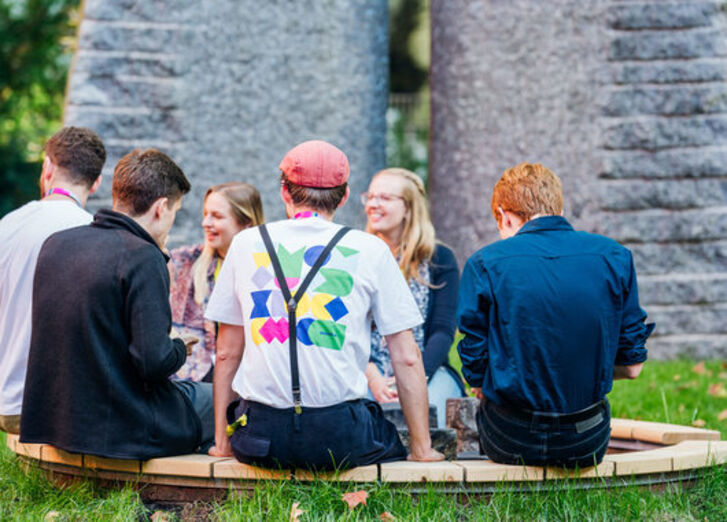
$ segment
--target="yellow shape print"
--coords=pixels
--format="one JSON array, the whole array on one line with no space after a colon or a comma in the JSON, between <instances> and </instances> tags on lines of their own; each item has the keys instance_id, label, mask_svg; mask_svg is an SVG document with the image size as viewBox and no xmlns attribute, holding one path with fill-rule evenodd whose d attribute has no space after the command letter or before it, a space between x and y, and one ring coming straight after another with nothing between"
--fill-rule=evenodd
<instances>
[{"instance_id":1,"label":"yellow shape print","mask_svg":"<svg viewBox=\"0 0 727 522\"><path fill-rule=\"evenodd\" d=\"M271 263L269 254L266 251L261 253L253 253L254 261L257 267L263 266L268 267Z\"/></svg>"},{"instance_id":2,"label":"yellow shape print","mask_svg":"<svg viewBox=\"0 0 727 522\"><path fill-rule=\"evenodd\" d=\"M306 291L298 303L296 309L296 313L298 317L303 317L310 310L311 304L308 293ZM287 309L287 302L286 304L286 311Z\"/></svg>"},{"instance_id":3,"label":"yellow shape print","mask_svg":"<svg viewBox=\"0 0 727 522\"><path fill-rule=\"evenodd\" d=\"M334 299L334 297L328 294L323 293L319 293L314 295L310 302L310 306L313 316L317 319L332 319L329 313L324 306Z\"/></svg>"},{"instance_id":4,"label":"yellow shape print","mask_svg":"<svg viewBox=\"0 0 727 522\"><path fill-rule=\"evenodd\" d=\"M262 345L267 343L259 331L267 321L270 318L266 317L252 319L251 324L251 334L253 342L258 346Z\"/></svg>"}]
</instances>

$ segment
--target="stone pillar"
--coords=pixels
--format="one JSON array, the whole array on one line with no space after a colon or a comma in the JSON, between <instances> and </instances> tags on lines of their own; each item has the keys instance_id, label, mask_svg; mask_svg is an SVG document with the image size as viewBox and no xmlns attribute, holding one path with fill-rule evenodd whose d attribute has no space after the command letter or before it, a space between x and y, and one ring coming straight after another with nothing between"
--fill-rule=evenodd
<instances>
[{"instance_id":1,"label":"stone pillar","mask_svg":"<svg viewBox=\"0 0 727 522\"><path fill-rule=\"evenodd\" d=\"M523 161L542 162L561 176L564 184L566 217L578 228L610 236L632 249L640 282L641 302L658 327L649 345L653 357L666 357L685 352L708 357L727 356L727 35L722 1L646 2L599 0L562 0L543 2L536 0L432 0L432 137L430 188L435 225L442 239L454 246L461 262L479 247L497 239L494 220L489 209L492 187L504 169Z\"/></svg>"},{"instance_id":2,"label":"stone pillar","mask_svg":"<svg viewBox=\"0 0 727 522\"><path fill-rule=\"evenodd\" d=\"M86 0L84 17L79 30L79 45L69 83L64 123L91 126L102 136L110 152L99 197L90 203L92 208L110 203L111 174L118 159L134 147L158 147L177 161L193 183L193 193L187 197L172 234L172 244L201 241L201 200L208 185L237 179L255 184L261 191L268 221L284 217L279 195L279 162L288 149L306 139L328 139L347 153L351 164L351 200L340 213L341 221L361 226L364 217L357 195L364 190L371 175L385 165L385 113L387 102L387 1L381 0L362 2L347 0L332 2L280 0L261 2L246 0L221 0L214 2L170 0Z\"/></svg>"}]
</instances>

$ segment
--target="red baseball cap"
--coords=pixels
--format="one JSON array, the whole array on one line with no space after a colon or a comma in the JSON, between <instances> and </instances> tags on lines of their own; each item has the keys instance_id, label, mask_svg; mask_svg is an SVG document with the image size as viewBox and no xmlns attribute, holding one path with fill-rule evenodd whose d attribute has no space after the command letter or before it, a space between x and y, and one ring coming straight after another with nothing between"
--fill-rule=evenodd
<instances>
[{"instance_id":1,"label":"red baseball cap","mask_svg":"<svg viewBox=\"0 0 727 522\"><path fill-rule=\"evenodd\" d=\"M324 141L314 140L301 143L289 151L282 160L279 166L280 170L286 175L289 181L297 185L318 188L330 188L340 186L348 180L350 170L347 157L340 149Z\"/></svg>"}]
</instances>

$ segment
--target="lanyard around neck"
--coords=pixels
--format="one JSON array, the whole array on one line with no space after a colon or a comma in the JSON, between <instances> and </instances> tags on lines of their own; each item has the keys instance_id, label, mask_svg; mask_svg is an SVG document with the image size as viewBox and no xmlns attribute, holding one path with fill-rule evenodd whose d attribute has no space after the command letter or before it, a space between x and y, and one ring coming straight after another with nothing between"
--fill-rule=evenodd
<instances>
[{"instance_id":1,"label":"lanyard around neck","mask_svg":"<svg viewBox=\"0 0 727 522\"><path fill-rule=\"evenodd\" d=\"M69 191L62 188L51 188L45 193L44 197L47 197L51 195L56 194L68 197L72 199L80 208L84 208L79 198Z\"/></svg>"}]
</instances>

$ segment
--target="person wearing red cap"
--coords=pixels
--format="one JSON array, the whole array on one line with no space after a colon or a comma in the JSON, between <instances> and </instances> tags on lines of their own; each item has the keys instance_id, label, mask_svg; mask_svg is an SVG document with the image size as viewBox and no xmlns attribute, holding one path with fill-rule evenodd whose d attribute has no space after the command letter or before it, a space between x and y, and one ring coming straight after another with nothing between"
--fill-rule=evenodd
<instances>
[{"instance_id":1,"label":"person wearing red cap","mask_svg":"<svg viewBox=\"0 0 727 522\"><path fill-rule=\"evenodd\" d=\"M402 408L410 429L410 459L424 461L442 460L443 456L432 448L429 432L427 390L421 355L410 330L423 321L403 276L386 245L378 237L332 223L334 212L348 201L349 163L343 151L323 141L307 141L291 149L281 161L281 195L288 219L244 230L234 238L207 307L206 318L220 323L214 374L215 444L209 454L220 456L233 455L242 462L269 467L296 467L326 469L358 466L404 458L406 453L394 425L385 419L378 403L365 399L367 386L365 371L369 356L372 319L388 342Z\"/></svg>"}]
</instances>

